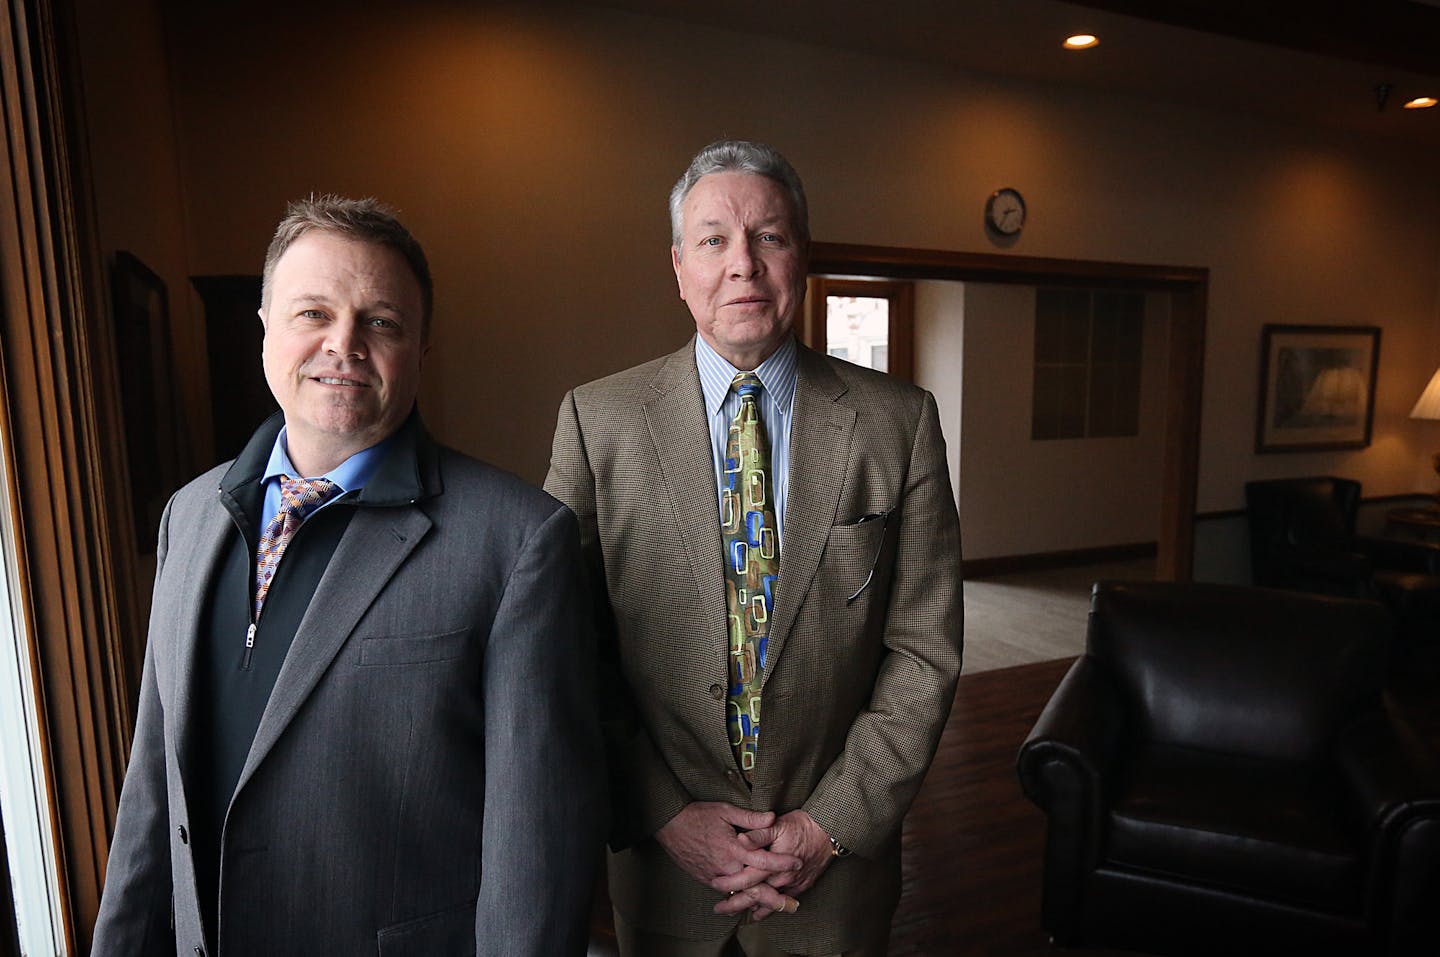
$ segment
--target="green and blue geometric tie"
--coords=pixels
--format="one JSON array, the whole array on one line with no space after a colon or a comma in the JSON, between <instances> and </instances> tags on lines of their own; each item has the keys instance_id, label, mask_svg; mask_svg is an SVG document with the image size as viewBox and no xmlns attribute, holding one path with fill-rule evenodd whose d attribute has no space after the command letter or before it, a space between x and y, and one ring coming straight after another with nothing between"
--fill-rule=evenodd
<instances>
[{"instance_id":1,"label":"green and blue geometric tie","mask_svg":"<svg viewBox=\"0 0 1440 957\"><path fill-rule=\"evenodd\" d=\"M770 622L776 598L780 554L772 488L769 444L756 402L762 385L753 372L739 373L731 383L741 400L739 410L729 426L721 498L722 539L725 553L725 583L727 600L729 681L727 720L730 740L739 767L748 782L752 777L758 746L762 680L764 672Z\"/></svg>"}]
</instances>

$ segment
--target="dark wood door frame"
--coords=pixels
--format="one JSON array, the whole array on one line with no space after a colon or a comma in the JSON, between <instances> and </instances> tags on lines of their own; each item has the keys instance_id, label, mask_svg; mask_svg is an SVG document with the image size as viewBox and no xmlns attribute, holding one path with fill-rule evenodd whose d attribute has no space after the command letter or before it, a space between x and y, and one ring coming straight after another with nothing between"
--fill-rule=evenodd
<instances>
[{"instance_id":1,"label":"dark wood door frame","mask_svg":"<svg viewBox=\"0 0 1440 957\"><path fill-rule=\"evenodd\" d=\"M1165 431L1162 471L1161 521L1158 537L1157 578L1187 582L1193 576L1194 526L1198 478L1200 420L1209 273L1207 268L1061 259L816 242L810 248L810 274L836 277L941 280L1033 285L1080 284L1090 287L1169 292L1172 296L1168 373L1164 411Z\"/></svg>"},{"instance_id":2,"label":"dark wood door frame","mask_svg":"<svg viewBox=\"0 0 1440 957\"><path fill-rule=\"evenodd\" d=\"M827 352L827 296L848 296L884 298L890 302L888 335L889 357L887 373L913 383L913 336L914 287L912 282L868 278L863 280L843 279L812 274L807 284L806 312L802 339L808 347L822 353Z\"/></svg>"}]
</instances>

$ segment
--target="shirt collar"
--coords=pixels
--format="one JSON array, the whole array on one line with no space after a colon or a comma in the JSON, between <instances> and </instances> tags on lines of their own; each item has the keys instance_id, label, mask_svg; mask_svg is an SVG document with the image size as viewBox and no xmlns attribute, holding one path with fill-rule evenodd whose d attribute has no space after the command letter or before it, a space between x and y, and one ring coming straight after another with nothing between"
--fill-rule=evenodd
<instances>
[{"instance_id":1,"label":"shirt collar","mask_svg":"<svg viewBox=\"0 0 1440 957\"><path fill-rule=\"evenodd\" d=\"M286 443L287 430L283 427L276 437L262 479L262 485L283 474L293 477L315 478L322 477L334 483L345 493L363 488L374 473L391 441L389 437L377 444L352 455L338 466L321 476L300 476L289 459Z\"/></svg>"},{"instance_id":2,"label":"shirt collar","mask_svg":"<svg viewBox=\"0 0 1440 957\"><path fill-rule=\"evenodd\" d=\"M765 391L778 408L788 413L791 406L798 378L796 341L793 335L787 337L776 351L754 370ZM695 356L708 416L713 417L720 411L730 391L734 376L742 372L717 353L698 333L695 338Z\"/></svg>"}]
</instances>

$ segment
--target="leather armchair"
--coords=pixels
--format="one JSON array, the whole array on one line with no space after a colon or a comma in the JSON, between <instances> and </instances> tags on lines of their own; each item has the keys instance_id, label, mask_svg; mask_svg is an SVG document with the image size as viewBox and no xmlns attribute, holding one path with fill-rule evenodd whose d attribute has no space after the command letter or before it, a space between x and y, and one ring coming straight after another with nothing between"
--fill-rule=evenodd
<instances>
[{"instance_id":1,"label":"leather armchair","mask_svg":"<svg viewBox=\"0 0 1440 957\"><path fill-rule=\"evenodd\" d=\"M1404 668L1418 651L1440 643L1440 544L1357 535L1356 522L1362 487L1358 481L1330 476L1311 477L1247 482L1246 493L1253 580L1255 585L1337 595L1380 599L1392 610L1399 640L1392 651L1397 667Z\"/></svg>"},{"instance_id":2,"label":"leather armchair","mask_svg":"<svg viewBox=\"0 0 1440 957\"><path fill-rule=\"evenodd\" d=\"M1019 753L1018 769L1024 793L1047 814L1042 920L1056 944L1120 946L1161 954L1435 954L1434 915L1440 912L1440 770L1422 742L1382 701L1389 614L1379 603L1235 586L1147 582L1096 584L1085 651L1056 690Z\"/></svg>"}]
</instances>

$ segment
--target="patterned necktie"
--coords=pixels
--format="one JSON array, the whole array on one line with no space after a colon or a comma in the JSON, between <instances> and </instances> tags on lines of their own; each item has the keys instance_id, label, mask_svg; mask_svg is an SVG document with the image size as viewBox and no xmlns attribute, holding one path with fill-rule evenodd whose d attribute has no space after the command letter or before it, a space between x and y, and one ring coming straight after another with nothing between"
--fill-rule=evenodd
<instances>
[{"instance_id":1,"label":"patterned necktie","mask_svg":"<svg viewBox=\"0 0 1440 957\"><path fill-rule=\"evenodd\" d=\"M326 479L297 479L281 474L281 501L279 510L263 531L257 550L256 585L254 604L255 619L258 620L268 590L282 556L291 539L306 517L340 492L340 487Z\"/></svg>"},{"instance_id":2,"label":"patterned necktie","mask_svg":"<svg viewBox=\"0 0 1440 957\"><path fill-rule=\"evenodd\" d=\"M722 539L724 547L728 629L729 685L727 723L731 744L740 768L747 781L752 777L758 745L762 683L767 649L769 623L774 606L780 554L771 477L769 441L756 403L762 385L754 373L739 373L731 384L740 397L740 407L729 427L721 502Z\"/></svg>"}]
</instances>

